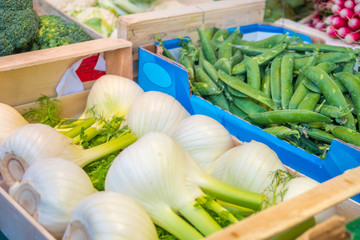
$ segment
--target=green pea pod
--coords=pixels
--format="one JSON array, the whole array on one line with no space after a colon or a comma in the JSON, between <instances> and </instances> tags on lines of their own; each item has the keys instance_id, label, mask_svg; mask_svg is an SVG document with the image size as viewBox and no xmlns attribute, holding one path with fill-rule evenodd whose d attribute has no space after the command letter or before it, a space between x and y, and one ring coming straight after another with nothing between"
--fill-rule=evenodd
<instances>
[{"instance_id":1,"label":"green pea pod","mask_svg":"<svg viewBox=\"0 0 360 240\"><path fill-rule=\"evenodd\" d=\"M268 107L272 109L276 109L277 107L273 100L271 99L265 94L261 91L252 87L244 82L240 81L235 77L231 76L227 74L223 71L219 69L218 74L221 81L222 81L229 86L244 94L257 101L262 103Z\"/></svg>"},{"instance_id":2,"label":"green pea pod","mask_svg":"<svg viewBox=\"0 0 360 240\"><path fill-rule=\"evenodd\" d=\"M292 123L313 122L320 122L329 123L333 121L331 119L321 114L312 111L299 109L287 109L283 110L270 111L261 113L250 114L249 116L252 121L257 124L262 125L266 125L275 123L278 124Z\"/></svg>"},{"instance_id":3,"label":"green pea pod","mask_svg":"<svg viewBox=\"0 0 360 240\"><path fill-rule=\"evenodd\" d=\"M257 89L260 89L260 71L259 66L256 61L252 58L247 56L245 56L245 63L247 75L247 83L251 86Z\"/></svg>"},{"instance_id":4,"label":"green pea pod","mask_svg":"<svg viewBox=\"0 0 360 240\"><path fill-rule=\"evenodd\" d=\"M195 93L195 91L197 92L202 96L212 95L216 95L220 94L223 90L222 89L218 90L217 88L210 87L208 83L200 82L193 82L192 84L192 88Z\"/></svg>"},{"instance_id":5,"label":"green pea pod","mask_svg":"<svg viewBox=\"0 0 360 240\"><path fill-rule=\"evenodd\" d=\"M217 29L214 34L212 39L219 42L222 42L229 37L230 33L228 29Z\"/></svg>"},{"instance_id":6,"label":"green pea pod","mask_svg":"<svg viewBox=\"0 0 360 240\"><path fill-rule=\"evenodd\" d=\"M227 89L232 96L240 98L245 98L248 96L244 94L229 86L227 86Z\"/></svg>"},{"instance_id":7,"label":"green pea pod","mask_svg":"<svg viewBox=\"0 0 360 240\"><path fill-rule=\"evenodd\" d=\"M293 78L294 58L294 56L290 54L286 54L282 57L281 62L280 78L281 80L281 106L283 109L287 109L291 98L293 94L293 87L292 82Z\"/></svg>"},{"instance_id":8,"label":"green pea pod","mask_svg":"<svg viewBox=\"0 0 360 240\"><path fill-rule=\"evenodd\" d=\"M317 50L321 52L346 52L352 53L356 52L352 49L347 47L337 46L322 44L316 44L310 43L312 44L306 43L302 43L300 44L294 44L288 45L287 49L290 50L307 52L308 51L313 51Z\"/></svg>"},{"instance_id":9,"label":"green pea pod","mask_svg":"<svg viewBox=\"0 0 360 240\"><path fill-rule=\"evenodd\" d=\"M350 94L352 99L357 113L358 124L359 130L360 128L360 83L357 77L354 75L350 73L344 72L340 72L333 75L342 82L342 84L346 87Z\"/></svg>"},{"instance_id":10,"label":"green pea pod","mask_svg":"<svg viewBox=\"0 0 360 240\"><path fill-rule=\"evenodd\" d=\"M201 82L206 83L209 87L210 88L215 90L213 91L220 91L220 90L214 81L211 80L211 79L206 73L203 68L199 67L197 67L195 68L196 78L198 82Z\"/></svg>"},{"instance_id":11,"label":"green pea pod","mask_svg":"<svg viewBox=\"0 0 360 240\"><path fill-rule=\"evenodd\" d=\"M303 69L302 70L305 76L317 85L326 99L330 104L340 108L345 110L346 112L350 110L342 93L340 89L332 79L325 71L318 67L314 66L310 66ZM344 125L352 129L355 129L355 120L352 114L350 113L346 115L346 121Z\"/></svg>"},{"instance_id":12,"label":"green pea pod","mask_svg":"<svg viewBox=\"0 0 360 240\"><path fill-rule=\"evenodd\" d=\"M281 59L282 58L278 57L274 59L271 64L270 77L270 81L271 97L277 106L277 108L280 108L281 106L281 81L280 77L281 65Z\"/></svg>"},{"instance_id":13,"label":"green pea pod","mask_svg":"<svg viewBox=\"0 0 360 240\"><path fill-rule=\"evenodd\" d=\"M262 79L261 84L261 91L265 93L266 95L270 97L271 96L270 81L270 69L266 70L265 71L265 75Z\"/></svg>"},{"instance_id":14,"label":"green pea pod","mask_svg":"<svg viewBox=\"0 0 360 240\"><path fill-rule=\"evenodd\" d=\"M329 73L333 71L337 67L335 63L327 62L323 62L316 65L316 66L320 68L326 72L327 73ZM321 93L321 90L315 85L317 84L312 83L309 79L305 78L304 81L304 85L311 91L317 93Z\"/></svg>"},{"instance_id":15,"label":"green pea pod","mask_svg":"<svg viewBox=\"0 0 360 240\"><path fill-rule=\"evenodd\" d=\"M319 104L315 106L315 111L326 116L330 118L339 119L341 119L345 117L349 112L344 112L340 109L337 107L331 105L323 104Z\"/></svg>"},{"instance_id":16,"label":"green pea pod","mask_svg":"<svg viewBox=\"0 0 360 240\"><path fill-rule=\"evenodd\" d=\"M321 91L318 86L308 79L306 77L302 82L304 85L305 86L311 91L315 93L321 93Z\"/></svg>"},{"instance_id":17,"label":"green pea pod","mask_svg":"<svg viewBox=\"0 0 360 240\"><path fill-rule=\"evenodd\" d=\"M209 40L211 40L213 38L214 32L214 28L207 28L203 30L205 37Z\"/></svg>"},{"instance_id":18,"label":"green pea pod","mask_svg":"<svg viewBox=\"0 0 360 240\"><path fill-rule=\"evenodd\" d=\"M276 126L272 127L264 128L263 130L268 133L272 134L281 139L285 139L290 136L293 136L300 137L300 134L298 130L292 129L285 126Z\"/></svg>"},{"instance_id":19,"label":"green pea pod","mask_svg":"<svg viewBox=\"0 0 360 240\"><path fill-rule=\"evenodd\" d=\"M347 103L350 109L352 110L353 114L357 115L358 114L352 99L351 96L348 96L346 95L344 96Z\"/></svg>"},{"instance_id":20,"label":"green pea pod","mask_svg":"<svg viewBox=\"0 0 360 240\"><path fill-rule=\"evenodd\" d=\"M303 67L309 66L313 66L316 63L317 55L314 55L307 59L309 61L305 61L302 66ZM296 90L299 85L301 81L305 79L305 77L301 72L299 73L294 86L295 90ZM294 59L294 64L293 69L294 71L296 67L295 65L296 59ZM299 67L298 65L297 67Z\"/></svg>"},{"instance_id":21,"label":"green pea pod","mask_svg":"<svg viewBox=\"0 0 360 240\"><path fill-rule=\"evenodd\" d=\"M236 106L247 114L258 113L263 112L265 112L268 111L250 99L248 98L239 98L235 97L233 102Z\"/></svg>"},{"instance_id":22,"label":"green pea pod","mask_svg":"<svg viewBox=\"0 0 360 240\"><path fill-rule=\"evenodd\" d=\"M347 72L353 74L354 72L354 70L356 62L357 61L353 60L351 61L350 61L344 64L343 71L343 72Z\"/></svg>"},{"instance_id":23,"label":"green pea pod","mask_svg":"<svg viewBox=\"0 0 360 240\"><path fill-rule=\"evenodd\" d=\"M240 51L236 51L234 55L230 58L231 67L232 67L241 62L243 59L244 58Z\"/></svg>"},{"instance_id":24,"label":"green pea pod","mask_svg":"<svg viewBox=\"0 0 360 240\"><path fill-rule=\"evenodd\" d=\"M308 88L301 82L299 86L296 89L293 95L290 100L289 105L289 109L297 109L300 103L309 92Z\"/></svg>"},{"instance_id":25,"label":"green pea pod","mask_svg":"<svg viewBox=\"0 0 360 240\"><path fill-rule=\"evenodd\" d=\"M249 42L248 45L253 47L262 48L272 48L281 43L284 41L288 34L288 33L286 34L277 34L261 40L257 41Z\"/></svg>"},{"instance_id":26,"label":"green pea pod","mask_svg":"<svg viewBox=\"0 0 360 240\"><path fill-rule=\"evenodd\" d=\"M224 110L229 111L230 111L230 107L228 101L226 99L225 95L222 93L218 94L220 95L210 95L205 98L213 104L219 107Z\"/></svg>"},{"instance_id":27,"label":"green pea pod","mask_svg":"<svg viewBox=\"0 0 360 240\"><path fill-rule=\"evenodd\" d=\"M179 63L183 65L187 70L189 74L190 79L194 79L195 77L194 69L193 64L189 57L186 55L185 51L182 51L180 54Z\"/></svg>"},{"instance_id":28,"label":"green pea pod","mask_svg":"<svg viewBox=\"0 0 360 240\"><path fill-rule=\"evenodd\" d=\"M335 137L331 134L327 132L317 128L310 128L306 130L306 134L310 137L316 140L318 140L331 144L332 141Z\"/></svg>"},{"instance_id":29,"label":"green pea pod","mask_svg":"<svg viewBox=\"0 0 360 240\"><path fill-rule=\"evenodd\" d=\"M294 61L294 71L298 71L302 68L304 67L314 65L312 64L308 64L312 62L317 58L314 56L308 56L310 57L295 58Z\"/></svg>"},{"instance_id":30,"label":"green pea pod","mask_svg":"<svg viewBox=\"0 0 360 240\"><path fill-rule=\"evenodd\" d=\"M214 64L216 61L216 57L214 51L205 35L203 31L199 29L197 29L201 44L201 47L203 51L205 57L210 63Z\"/></svg>"},{"instance_id":31,"label":"green pea pod","mask_svg":"<svg viewBox=\"0 0 360 240\"><path fill-rule=\"evenodd\" d=\"M204 59L202 63L203 68L210 78L216 83L220 82L217 80L219 79L218 75L217 70L211 63Z\"/></svg>"},{"instance_id":32,"label":"green pea pod","mask_svg":"<svg viewBox=\"0 0 360 240\"><path fill-rule=\"evenodd\" d=\"M284 44L279 44L267 52L253 57L259 65L262 65L267 63L283 52L286 48L286 45ZM236 65L232 68L232 75L236 75L245 73L246 69L245 65L245 61L242 62Z\"/></svg>"},{"instance_id":33,"label":"green pea pod","mask_svg":"<svg viewBox=\"0 0 360 240\"><path fill-rule=\"evenodd\" d=\"M313 111L316 105L320 98L320 94L311 92L309 92L300 103L297 108L298 109L310 110Z\"/></svg>"},{"instance_id":34,"label":"green pea pod","mask_svg":"<svg viewBox=\"0 0 360 240\"><path fill-rule=\"evenodd\" d=\"M202 49L200 49L199 52L198 66L203 68L204 67L203 64L204 60L206 60L206 58L205 57Z\"/></svg>"},{"instance_id":35,"label":"green pea pod","mask_svg":"<svg viewBox=\"0 0 360 240\"><path fill-rule=\"evenodd\" d=\"M225 58L230 60L230 59L232 55L232 46L230 42L224 42L224 43L220 45L218 52L218 56L219 60L221 58Z\"/></svg>"},{"instance_id":36,"label":"green pea pod","mask_svg":"<svg viewBox=\"0 0 360 240\"><path fill-rule=\"evenodd\" d=\"M346 62L353 60L355 56L354 53L346 52L327 52L329 53L324 53L320 54L317 60L318 63L327 62L337 63Z\"/></svg>"},{"instance_id":37,"label":"green pea pod","mask_svg":"<svg viewBox=\"0 0 360 240\"><path fill-rule=\"evenodd\" d=\"M326 125L325 128L326 131L330 131L335 137L340 139L348 143L358 146L360 146L360 133L352 129L346 127L331 125Z\"/></svg>"},{"instance_id":38,"label":"green pea pod","mask_svg":"<svg viewBox=\"0 0 360 240\"><path fill-rule=\"evenodd\" d=\"M159 46L161 46L163 50L163 55L167 57L168 58L169 58L174 61L176 61L172 54L169 51L164 45L162 40L160 36L157 34L155 34L156 37L159 43Z\"/></svg>"},{"instance_id":39,"label":"green pea pod","mask_svg":"<svg viewBox=\"0 0 360 240\"><path fill-rule=\"evenodd\" d=\"M247 45L234 45L236 44L232 45L232 46L238 49L240 52L249 56L254 56L266 53L266 52L270 50L267 48L258 48Z\"/></svg>"},{"instance_id":40,"label":"green pea pod","mask_svg":"<svg viewBox=\"0 0 360 240\"><path fill-rule=\"evenodd\" d=\"M235 115L243 119L247 117L248 115L234 104L233 102L231 105L230 103L230 112Z\"/></svg>"},{"instance_id":41,"label":"green pea pod","mask_svg":"<svg viewBox=\"0 0 360 240\"><path fill-rule=\"evenodd\" d=\"M218 59L214 65L214 66L217 70L221 69L222 70L228 74L231 74L231 63L229 59L225 58L222 58Z\"/></svg>"}]
</instances>

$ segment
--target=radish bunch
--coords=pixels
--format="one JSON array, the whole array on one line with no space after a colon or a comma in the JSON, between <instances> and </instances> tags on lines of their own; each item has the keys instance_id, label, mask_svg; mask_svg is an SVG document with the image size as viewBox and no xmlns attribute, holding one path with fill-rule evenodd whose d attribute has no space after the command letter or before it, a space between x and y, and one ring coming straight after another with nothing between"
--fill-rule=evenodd
<instances>
[{"instance_id":1,"label":"radish bunch","mask_svg":"<svg viewBox=\"0 0 360 240\"><path fill-rule=\"evenodd\" d=\"M309 25L319 30L324 31L331 37L336 38L341 38L346 42L350 44L360 40L360 0L332 0L328 1L320 0L314 0L314 7L317 13L313 16L312 23Z\"/></svg>"}]
</instances>

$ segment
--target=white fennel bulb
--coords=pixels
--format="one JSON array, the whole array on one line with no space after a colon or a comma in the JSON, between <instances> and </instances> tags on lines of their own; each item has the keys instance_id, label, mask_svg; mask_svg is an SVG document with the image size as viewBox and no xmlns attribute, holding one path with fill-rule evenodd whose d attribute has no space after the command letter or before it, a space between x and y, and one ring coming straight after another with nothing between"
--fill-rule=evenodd
<instances>
[{"instance_id":1,"label":"white fennel bulb","mask_svg":"<svg viewBox=\"0 0 360 240\"><path fill-rule=\"evenodd\" d=\"M84 114L87 117L92 117L91 115L94 113L106 119L110 119L114 116L120 117L124 117L128 112L134 100L138 98L143 92L136 82L127 78L119 76L113 75L104 75L97 80L94 84L89 93Z\"/></svg>"},{"instance_id":2,"label":"white fennel bulb","mask_svg":"<svg viewBox=\"0 0 360 240\"><path fill-rule=\"evenodd\" d=\"M221 155L234 146L233 140L230 134L219 122L214 119L204 115L193 115L180 122L180 123L171 135L173 136L175 140L181 144L191 155L203 169L210 167L213 162Z\"/></svg>"},{"instance_id":3,"label":"white fennel bulb","mask_svg":"<svg viewBox=\"0 0 360 240\"><path fill-rule=\"evenodd\" d=\"M19 127L28 124L28 123L18 111L12 107L6 104L0 102L0 145L4 139L13 131Z\"/></svg>"},{"instance_id":4,"label":"white fennel bulb","mask_svg":"<svg viewBox=\"0 0 360 240\"><path fill-rule=\"evenodd\" d=\"M133 103L126 117L127 122L129 127L134 133L138 138L150 132L161 132L171 134L177 126L182 120L186 118L191 115L187 111L176 99L169 95L164 93L153 91L146 92L137 98Z\"/></svg>"},{"instance_id":5,"label":"white fennel bulb","mask_svg":"<svg viewBox=\"0 0 360 240\"><path fill-rule=\"evenodd\" d=\"M308 191L320 185L321 184L314 180L307 177L297 177L292 179L285 185L286 189L286 193L283 197L283 201L288 200ZM324 211L314 216L315 218L316 223L319 223L324 221L332 216L337 214L337 211L335 207L330 207Z\"/></svg>"},{"instance_id":6,"label":"white fennel bulb","mask_svg":"<svg viewBox=\"0 0 360 240\"><path fill-rule=\"evenodd\" d=\"M51 127L43 124L27 124L16 129L4 140L0 152L0 171L6 183L10 186L16 181L21 180L25 170L32 164L39 160L46 158L57 156L69 148L76 148L77 146L71 145L72 140L69 138L59 133Z\"/></svg>"},{"instance_id":7,"label":"white fennel bulb","mask_svg":"<svg viewBox=\"0 0 360 240\"><path fill-rule=\"evenodd\" d=\"M72 144L72 139L65 136L52 127L42 124L27 124L15 130L4 140L1 148L0 149L0 171L8 186L11 186L15 181L19 181L28 167L37 162L47 158L56 157L60 157L73 162L82 167L91 162L111 153L121 149L134 142L137 139L130 133L120 136L110 141L92 148L85 150L80 146Z\"/></svg>"},{"instance_id":8,"label":"white fennel bulb","mask_svg":"<svg viewBox=\"0 0 360 240\"><path fill-rule=\"evenodd\" d=\"M279 169L285 171L285 168L275 152L265 144L256 141L252 141L249 143L245 143L235 147L226 152L215 161L210 171L214 177L234 186L251 191L259 193L264 193L265 191L271 183L272 179L272 173Z\"/></svg>"},{"instance_id":9,"label":"white fennel bulb","mask_svg":"<svg viewBox=\"0 0 360 240\"><path fill-rule=\"evenodd\" d=\"M62 236L71 217L72 212L77 203L85 197L96 192L89 178L83 169L71 162L60 158L52 158L39 162L35 163L27 169L21 182L16 182L9 190L10 195L31 215L52 234L59 240Z\"/></svg>"},{"instance_id":10,"label":"white fennel bulb","mask_svg":"<svg viewBox=\"0 0 360 240\"><path fill-rule=\"evenodd\" d=\"M153 240L158 239L155 227L146 211L140 205L130 198L120 193L105 191L103 192L97 192L86 197L79 202L74 209L69 223L62 239L65 240L80 240L84 239L101 240L125 240L140 239Z\"/></svg>"},{"instance_id":11,"label":"white fennel bulb","mask_svg":"<svg viewBox=\"0 0 360 240\"><path fill-rule=\"evenodd\" d=\"M194 239L201 238L201 234L180 218L175 212L179 212L200 230L205 234L210 234L221 229L205 211L196 205L195 198L199 197L202 193L198 186L188 180L185 158L186 158L186 151L173 138L163 133L153 132L145 135L136 142L121 152L116 158L112 164L107 174L105 182L105 190L118 192L127 195L144 207L156 224L162 227L180 239Z\"/></svg>"}]
</instances>

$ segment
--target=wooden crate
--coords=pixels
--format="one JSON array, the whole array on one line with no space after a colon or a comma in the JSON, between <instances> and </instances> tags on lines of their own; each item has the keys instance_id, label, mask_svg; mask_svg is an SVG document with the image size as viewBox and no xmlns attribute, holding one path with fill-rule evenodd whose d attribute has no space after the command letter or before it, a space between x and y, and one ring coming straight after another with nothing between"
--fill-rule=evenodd
<instances>
[{"instance_id":1,"label":"wooden crate","mask_svg":"<svg viewBox=\"0 0 360 240\"><path fill-rule=\"evenodd\" d=\"M103 54L106 62L106 73L132 78L132 64L131 43L127 41L118 39L100 39L96 40L32 52L13 55L0 58L0 102L8 104L15 107L20 111L30 105L42 94L55 97L55 89L62 75L73 63L82 58L94 54L99 53ZM39 240L46 239L56 239L49 233L36 221L18 204L8 195L6 186L0 179L0 230L10 239L35 239ZM59 98L64 106L68 106L63 108L63 117L72 117L81 112L85 107L88 90L82 92L65 96ZM90 89L92 82L85 87Z\"/></svg>"}]
</instances>

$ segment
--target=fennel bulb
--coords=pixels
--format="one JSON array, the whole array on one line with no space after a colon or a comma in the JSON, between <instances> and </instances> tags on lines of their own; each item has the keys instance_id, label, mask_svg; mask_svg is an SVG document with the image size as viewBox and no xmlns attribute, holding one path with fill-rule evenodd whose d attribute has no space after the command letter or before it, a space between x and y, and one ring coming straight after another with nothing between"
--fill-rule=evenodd
<instances>
[{"instance_id":1,"label":"fennel bulb","mask_svg":"<svg viewBox=\"0 0 360 240\"><path fill-rule=\"evenodd\" d=\"M129 127L136 136L140 137L150 132L161 132L171 134L182 120L186 118L191 115L187 111L176 99L169 95L161 92L154 91L146 92L137 98L133 103L126 117L127 122Z\"/></svg>"},{"instance_id":2,"label":"fennel bulb","mask_svg":"<svg viewBox=\"0 0 360 240\"><path fill-rule=\"evenodd\" d=\"M146 211L137 203L127 196L114 192L103 191L95 193L88 196L83 199L77 204L72 213L71 219L62 238L64 240L80 240L84 239L101 240L123 240L142 239L153 240L158 239L155 227Z\"/></svg>"},{"instance_id":3,"label":"fennel bulb","mask_svg":"<svg viewBox=\"0 0 360 240\"><path fill-rule=\"evenodd\" d=\"M195 199L203 194L195 183L188 181L186 163L183 159L186 158L184 149L173 138L163 133L153 132L144 135L136 142L121 152L114 160L107 174L105 182L105 190L118 192L126 195L133 199L145 208L155 223L165 229L178 238L183 239L199 239L203 236L175 213L179 212L204 234L207 235L212 233L221 229L221 228L201 207L196 204Z\"/></svg>"},{"instance_id":4,"label":"fennel bulb","mask_svg":"<svg viewBox=\"0 0 360 240\"><path fill-rule=\"evenodd\" d=\"M124 117L128 112L133 102L142 94L143 94L143 90L138 86L136 82L127 78L119 76L113 75L108 74L101 77L95 82L90 91L88 96L86 105L85 110L83 116L86 118L93 117L97 117L101 116L101 118L110 119L114 116L120 117Z\"/></svg>"},{"instance_id":5,"label":"fennel bulb","mask_svg":"<svg viewBox=\"0 0 360 240\"><path fill-rule=\"evenodd\" d=\"M52 234L58 239L61 238L71 217L72 210L80 200L89 195L96 192L89 178L84 171L80 167L69 161L59 158L52 158L39 162L35 163L27 169L21 182L16 182L9 190L10 195L32 216Z\"/></svg>"},{"instance_id":6,"label":"fennel bulb","mask_svg":"<svg viewBox=\"0 0 360 240\"><path fill-rule=\"evenodd\" d=\"M0 128L0 145L4 139L13 131L19 127L28 124L28 123L25 119L17 110L10 106L6 104L2 103L0 103L0 123L1 121Z\"/></svg>"},{"instance_id":7,"label":"fennel bulb","mask_svg":"<svg viewBox=\"0 0 360 240\"><path fill-rule=\"evenodd\" d=\"M265 144L253 140L248 143L244 143L229 150L219 157L214 163L209 170L214 177L229 184L240 188L259 193L264 193L271 183L272 182L271 173L272 173L279 169L285 171L286 171L282 163L275 152Z\"/></svg>"},{"instance_id":8,"label":"fennel bulb","mask_svg":"<svg viewBox=\"0 0 360 240\"><path fill-rule=\"evenodd\" d=\"M119 150L134 142L137 139L130 133L120 136L108 142L86 150L79 146L72 144L72 139L63 135L53 128L47 125L41 124L27 124L13 131L3 142L0 152L0 171L6 183L10 186L16 181L21 180L25 171L33 164L46 158L59 157L69 160L82 167L91 162L111 153Z\"/></svg>"},{"instance_id":9,"label":"fennel bulb","mask_svg":"<svg viewBox=\"0 0 360 240\"><path fill-rule=\"evenodd\" d=\"M284 194L283 201L285 201L295 197L320 185L321 184L314 180L307 177L297 177L292 179L285 185L285 189L286 193ZM316 224L322 222L326 220L332 216L337 214L337 211L335 207L331 207L314 216Z\"/></svg>"},{"instance_id":10,"label":"fennel bulb","mask_svg":"<svg viewBox=\"0 0 360 240\"><path fill-rule=\"evenodd\" d=\"M204 115L193 115L180 122L180 123L171 135L177 142L181 144L183 148L189 152L194 159L195 159L202 169L206 169L221 155L234 146L233 140L230 134L219 122L214 119Z\"/></svg>"}]
</instances>

